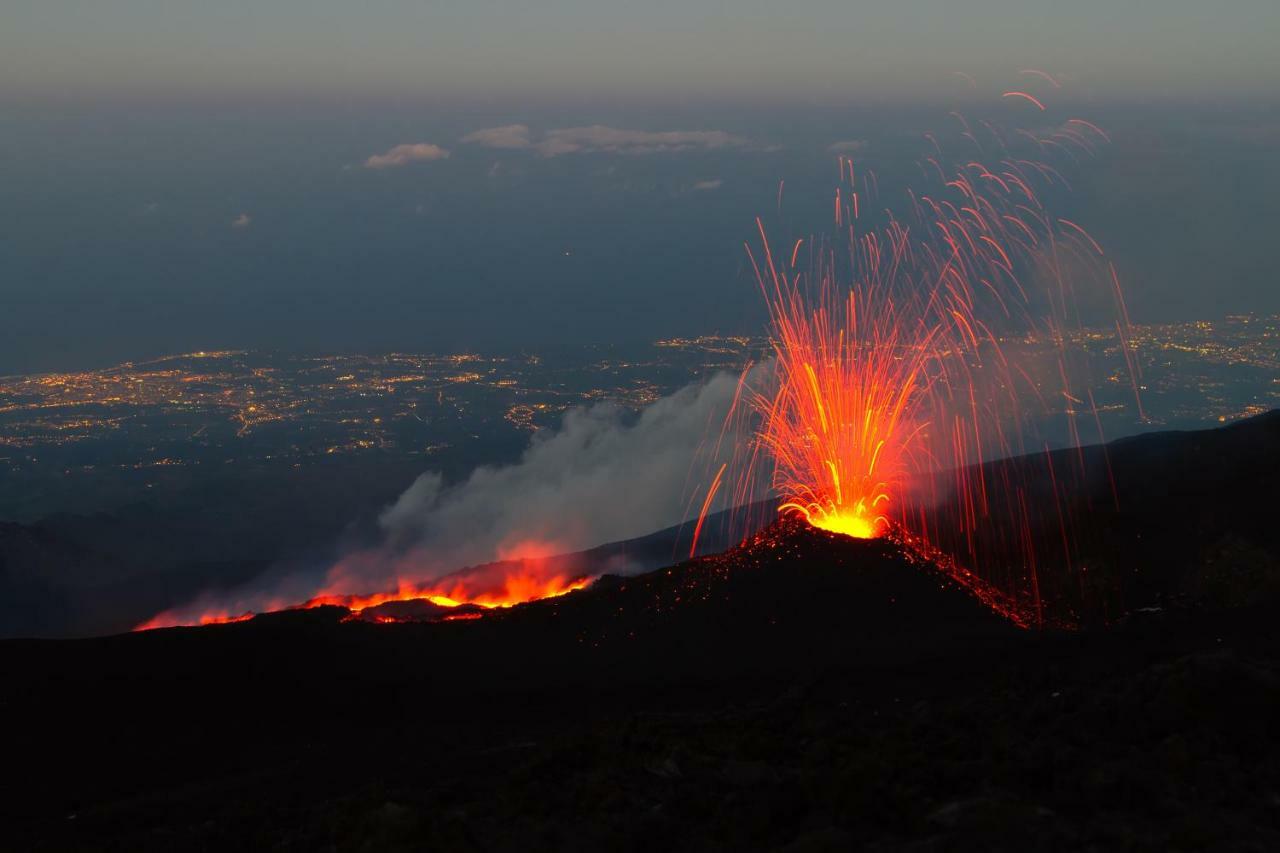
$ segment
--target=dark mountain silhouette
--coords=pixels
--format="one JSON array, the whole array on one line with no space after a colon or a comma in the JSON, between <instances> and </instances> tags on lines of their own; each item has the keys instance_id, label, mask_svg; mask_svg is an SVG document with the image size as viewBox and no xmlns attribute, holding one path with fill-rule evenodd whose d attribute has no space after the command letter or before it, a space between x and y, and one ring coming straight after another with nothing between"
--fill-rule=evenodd
<instances>
[{"instance_id":1,"label":"dark mountain silhouette","mask_svg":"<svg viewBox=\"0 0 1280 853\"><path fill-rule=\"evenodd\" d=\"M241 465L167 472L165 485L146 501L113 503L98 495L112 510L90 514L53 513L7 527L11 531L23 530L44 542L44 554L8 547L9 540L0 536L0 636L87 636L123 632L161 611L188 600L209 589L232 588L259 577L274 567L331 564L340 550L377 539L376 513L409 486L416 472L402 460L373 457L357 464L355 460L326 460L304 467ZM19 481L8 485L20 494L25 486ZM53 495L38 505L58 504ZM62 557L71 553L81 554L79 561Z\"/></svg>"},{"instance_id":2,"label":"dark mountain silhouette","mask_svg":"<svg viewBox=\"0 0 1280 853\"><path fill-rule=\"evenodd\" d=\"M1100 577L1068 606L1084 611L1098 589L1122 595L1124 607L1075 631L1019 629L989 607L981 585L969 586L887 539L858 542L780 520L731 551L633 577L608 576L585 590L469 620L384 625L346 621L341 607L277 613L236 624L81 640L0 642L0 674L10 787L0 805L14 849L671 850L752 849L1273 849L1280 839L1280 620L1274 619L1280 573L1270 496L1280 452L1280 416L1269 415L1216 431L1148 436L1108 446L1111 473L1088 466L1062 500L1077 510L1079 550Z\"/></svg>"},{"instance_id":3,"label":"dark mountain silhouette","mask_svg":"<svg viewBox=\"0 0 1280 853\"><path fill-rule=\"evenodd\" d=\"M1030 507L1028 537L1037 544L1037 582L1047 615L1073 623L1102 624L1136 610L1199 599L1251 598L1277 591L1273 568L1280 559L1280 527L1276 523L1276 493L1280 483L1280 410L1212 430L1153 433L1077 450L1061 450L983 465L995 523L979 525L974 535L978 552L988 555L987 564L971 568L1001 586L1029 588L1028 578L1015 555L1009 547L1009 526L999 521L1013 515L1014 491L1001 485L1015 482ZM938 544L949 553L964 554L967 549L955 523L935 531ZM957 520L961 511L957 505L941 512Z\"/></svg>"}]
</instances>

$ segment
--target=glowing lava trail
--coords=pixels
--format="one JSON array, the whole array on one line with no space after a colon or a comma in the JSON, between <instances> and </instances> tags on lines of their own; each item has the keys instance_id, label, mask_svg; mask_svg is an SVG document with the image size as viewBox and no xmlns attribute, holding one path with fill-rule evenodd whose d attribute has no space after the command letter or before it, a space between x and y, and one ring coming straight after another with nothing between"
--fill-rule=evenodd
<instances>
[{"instance_id":1,"label":"glowing lava trail","mask_svg":"<svg viewBox=\"0 0 1280 853\"><path fill-rule=\"evenodd\" d=\"M948 163L940 134L926 133L931 151L917 164L926 184L904 193L905 210L870 212L879 203L880 179L841 156L834 208L837 240L795 239L786 254L776 254L759 219L759 242L746 250L769 312L774 371L767 385L744 388L747 441L735 492L739 500L754 493L758 460L767 461L782 513L801 516L815 527L863 539L887 533L953 568L954 575L998 588L1022 609L1022 624L1042 623L1044 556L1036 552L1046 524L1057 524L1058 563L1072 569L1071 519L1060 509L1060 490L1085 475L1083 458L1068 471L1054 470L1047 451L1033 470L985 460L1047 450L1034 424L1061 415L1072 446L1080 446L1078 419L1102 432L1091 390L1075 296L1078 288L1092 287L1111 297L1126 361L1133 369L1119 280L1097 241L1081 226L1048 211L1049 197L1070 189L1064 172L1095 153L1109 137L1093 123L1073 117L1047 129L1008 131L955 114L960 154ZM1005 92L1006 110L1049 107L1027 91ZM1054 483L1049 500L1034 498L1032 481Z\"/></svg>"},{"instance_id":2,"label":"glowing lava trail","mask_svg":"<svg viewBox=\"0 0 1280 853\"><path fill-rule=\"evenodd\" d=\"M502 609L529 601L558 597L585 587L592 581L591 577L567 571L548 558L528 557L462 570L434 581L419 583L402 581L395 590L365 595L325 591L301 603L280 598L254 603L252 609L223 606L203 609L193 617L184 609L163 612L134 629L141 630L188 625L208 625L245 621L259 612L308 609L327 605L347 608L356 619L365 611L393 602L424 601L446 610L439 618L443 621L478 618L481 613L474 608L489 610ZM401 621L393 617L380 615L373 621L380 622ZM474 609L462 609L452 615L446 611L472 605ZM330 583L341 587L340 580Z\"/></svg>"}]
</instances>

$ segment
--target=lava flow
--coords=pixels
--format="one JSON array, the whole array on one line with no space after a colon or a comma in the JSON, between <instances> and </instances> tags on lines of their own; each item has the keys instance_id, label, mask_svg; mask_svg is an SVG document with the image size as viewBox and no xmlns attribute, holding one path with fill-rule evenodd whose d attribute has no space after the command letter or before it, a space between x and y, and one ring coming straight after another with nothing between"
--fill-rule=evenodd
<instances>
[{"instance_id":1,"label":"lava flow","mask_svg":"<svg viewBox=\"0 0 1280 853\"><path fill-rule=\"evenodd\" d=\"M420 583L401 581L394 590L369 594L350 594L326 590L301 603L275 598L255 603L251 609L223 607L199 610L194 616L180 610L163 612L133 629L140 630L188 625L210 625L245 621L262 612L308 609L325 606L338 606L350 610L350 618L359 619L369 614L369 621L380 623L407 621L453 621L479 618L487 610L505 609L524 602L557 597L586 587L594 578L568 570L554 558L526 557L462 570L432 581ZM422 602L430 606L428 617L420 614L396 615L378 610L388 604Z\"/></svg>"},{"instance_id":2,"label":"lava flow","mask_svg":"<svg viewBox=\"0 0 1280 853\"><path fill-rule=\"evenodd\" d=\"M592 578L581 576L574 577L557 573L547 574L539 570L538 561L520 561L515 567L500 563L463 571L426 584L401 583L395 591L367 595L321 594L300 605L303 609L328 605L343 606L355 614L392 602L423 600L439 607L450 608L472 605L486 609L499 609L530 601L561 596L587 586Z\"/></svg>"}]
</instances>

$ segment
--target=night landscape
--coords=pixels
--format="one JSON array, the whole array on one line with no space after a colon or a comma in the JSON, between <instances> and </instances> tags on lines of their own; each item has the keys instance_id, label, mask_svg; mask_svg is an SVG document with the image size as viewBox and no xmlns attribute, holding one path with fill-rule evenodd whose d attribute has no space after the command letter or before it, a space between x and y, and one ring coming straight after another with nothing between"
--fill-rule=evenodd
<instances>
[{"instance_id":1,"label":"night landscape","mask_svg":"<svg viewBox=\"0 0 1280 853\"><path fill-rule=\"evenodd\" d=\"M588 4L234 3L224 7L116 0L88 6L20 2L0 31L0 715L5 722L4 849L27 851L1276 850L1280 839L1280 295L1269 253L1280 218L1280 68L1273 57L1280 12L1261 2L1215 11L1181 3L1031 7L1001 2L870 8Z\"/></svg>"}]
</instances>

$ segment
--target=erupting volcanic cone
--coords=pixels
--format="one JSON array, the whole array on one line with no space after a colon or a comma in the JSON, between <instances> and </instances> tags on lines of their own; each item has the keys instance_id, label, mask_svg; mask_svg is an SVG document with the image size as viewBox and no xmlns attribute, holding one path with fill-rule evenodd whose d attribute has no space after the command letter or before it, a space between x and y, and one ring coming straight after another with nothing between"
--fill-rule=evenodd
<instances>
[{"instance_id":1,"label":"erupting volcanic cone","mask_svg":"<svg viewBox=\"0 0 1280 853\"><path fill-rule=\"evenodd\" d=\"M1108 135L1087 119L1068 118L1055 127L1009 133L983 120L976 134L963 116L953 113L966 132L953 151L930 132L931 151L920 160L921 186L905 190L902 209L882 208L880 181L871 170L840 156L832 237L795 236L772 242L763 220L757 219L758 238L746 249L769 316L770 370L742 373L739 395L725 425L743 430L734 473L717 472L706 492L703 514L726 479L738 505L762 493L756 478L768 476L768 490L782 499L778 510L821 530L863 540L893 534L1014 620L1044 623L1039 573L1046 562L1062 563L1076 577L1085 574L1074 539L1079 522L1066 508L1064 495L1089 479L1083 453L1055 463L1046 450L1056 442L1081 447L1080 422L1103 438L1075 294L1088 288L1113 298L1115 325L1138 410L1141 405L1120 279L1087 229L1052 212L1050 206L1068 183L1058 166L1068 170L1094 154ZM1045 465L983 465L1045 448ZM1027 472L1051 485L1049 499L1037 501ZM1045 111L1045 105L1025 92L1007 92ZM1036 535L1047 523L1057 527L1055 538Z\"/></svg>"}]
</instances>

